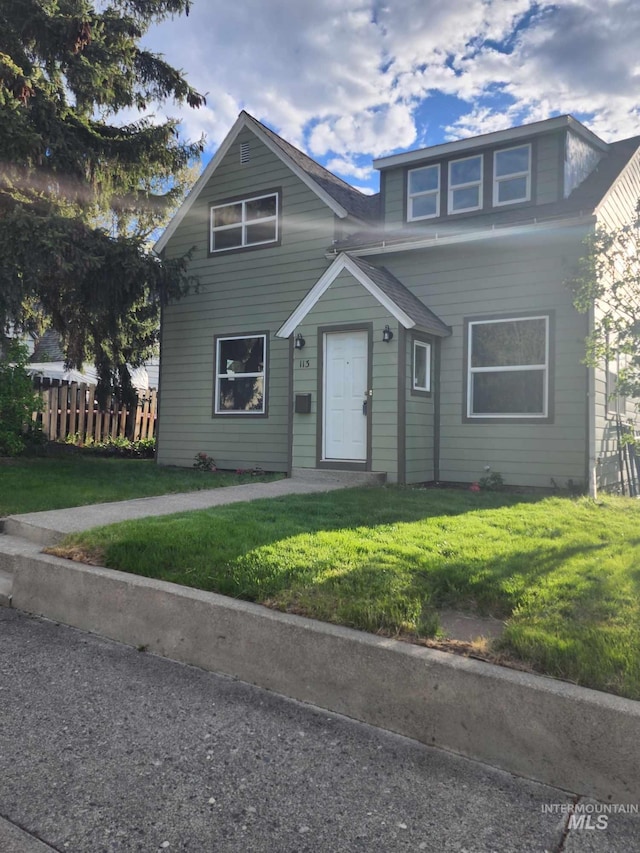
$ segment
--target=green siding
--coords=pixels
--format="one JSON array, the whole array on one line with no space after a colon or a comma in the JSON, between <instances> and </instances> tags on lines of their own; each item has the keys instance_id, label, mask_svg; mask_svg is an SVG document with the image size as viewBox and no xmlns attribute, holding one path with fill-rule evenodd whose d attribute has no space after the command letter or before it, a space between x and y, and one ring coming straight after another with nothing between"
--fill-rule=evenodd
<instances>
[{"instance_id":1,"label":"green siding","mask_svg":"<svg viewBox=\"0 0 640 853\"><path fill-rule=\"evenodd\" d=\"M565 282L580 251L584 230L574 229L526 238L498 238L488 241L387 255L378 259L452 328L452 336L441 341L440 481L475 481L485 475L487 466L501 474L509 484L549 487L552 479L561 487L570 479L584 482L586 470L586 368L580 363L584 355L585 318L574 310ZM494 422L464 422L464 320L469 317L526 313L543 310L553 312L555 321L554 356L552 365L554 418L552 423Z\"/></svg>"},{"instance_id":2,"label":"green siding","mask_svg":"<svg viewBox=\"0 0 640 853\"><path fill-rule=\"evenodd\" d=\"M160 397L159 463L190 466L196 453L205 452L214 457L219 467L230 468L259 466L272 470L286 470L288 465L289 381L290 369L289 342L275 337L275 332L328 266L324 253L334 236L334 216L327 206L246 128L236 140L168 243L167 254L176 257L193 248L190 271L200 279L199 290L165 309L162 333L162 367ZM212 417L214 376L214 335L255 332L269 331L268 396L268 418L247 415ZM281 188L282 236L281 245L208 257L209 206L226 198L252 195L275 187ZM250 163L240 165L239 144L250 142Z\"/></svg>"},{"instance_id":3,"label":"green siding","mask_svg":"<svg viewBox=\"0 0 640 853\"><path fill-rule=\"evenodd\" d=\"M406 173L403 167L384 171L381 176L381 186L383 186L384 214L384 226L386 230L394 230L401 227L405 222L406 213L405 206L405 187Z\"/></svg>"},{"instance_id":4,"label":"green siding","mask_svg":"<svg viewBox=\"0 0 640 853\"><path fill-rule=\"evenodd\" d=\"M561 169L563 134L557 133L540 136L535 144L535 177L536 181L535 198L537 204L551 203L559 200L562 196L562 178L563 174Z\"/></svg>"},{"instance_id":5,"label":"green siding","mask_svg":"<svg viewBox=\"0 0 640 853\"><path fill-rule=\"evenodd\" d=\"M606 374L604 367L594 369L595 410L594 415L594 444L593 451L599 487L615 490L620 482L620 474L618 454L618 441L615 415L607 413ZM633 221L635 217L635 209L640 193L640 154L636 153L626 168L621 174L597 211L598 224L606 229L614 230ZM636 408L637 401L628 399L625 420L634 422L636 430L640 429L640 417Z\"/></svg>"},{"instance_id":6,"label":"green siding","mask_svg":"<svg viewBox=\"0 0 640 853\"><path fill-rule=\"evenodd\" d=\"M433 463L434 459L434 391L436 379L435 372L435 342L423 335L416 335L418 339L431 343L431 396L412 394L413 350L414 335L408 332L406 336L405 359L405 386L406 412L405 435L406 457L406 482L411 483L432 481L434 477Z\"/></svg>"}]
</instances>

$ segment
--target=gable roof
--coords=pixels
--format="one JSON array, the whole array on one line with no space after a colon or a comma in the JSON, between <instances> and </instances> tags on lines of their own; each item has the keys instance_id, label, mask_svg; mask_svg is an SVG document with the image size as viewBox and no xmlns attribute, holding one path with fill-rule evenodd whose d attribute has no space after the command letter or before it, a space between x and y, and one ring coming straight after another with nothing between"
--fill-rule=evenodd
<instances>
[{"instance_id":1,"label":"gable roof","mask_svg":"<svg viewBox=\"0 0 640 853\"><path fill-rule=\"evenodd\" d=\"M377 218L379 209L379 195L370 196L360 192L333 174L257 120L246 111L242 111L236 121L182 204L154 246L155 252L160 254L224 158L242 130L249 129L340 218L352 217L365 226Z\"/></svg>"},{"instance_id":2,"label":"gable roof","mask_svg":"<svg viewBox=\"0 0 640 853\"><path fill-rule=\"evenodd\" d=\"M277 332L275 336L283 338L289 337L340 274L346 269L405 329L415 328L442 337L449 336L452 330L444 323L402 283L384 268L374 266L361 259L342 253L334 261Z\"/></svg>"}]
</instances>

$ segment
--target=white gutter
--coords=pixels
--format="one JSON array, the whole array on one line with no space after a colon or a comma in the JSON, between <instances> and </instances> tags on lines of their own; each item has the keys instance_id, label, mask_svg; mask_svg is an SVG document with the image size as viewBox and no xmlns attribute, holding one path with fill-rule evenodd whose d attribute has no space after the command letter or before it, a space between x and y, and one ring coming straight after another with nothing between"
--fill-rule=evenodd
<instances>
[{"instance_id":1,"label":"white gutter","mask_svg":"<svg viewBox=\"0 0 640 853\"><path fill-rule=\"evenodd\" d=\"M595 225L596 220L595 216L589 214L554 220L534 221L525 225L493 227L485 230L444 236L438 236L412 241L407 240L400 242L385 242L384 237L377 244L360 248L344 246L340 249L331 250L325 254L329 258L336 257L343 251L348 251L351 255L359 257L394 253L474 242L505 237L517 236L536 232L554 230L561 228Z\"/></svg>"}]
</instances>

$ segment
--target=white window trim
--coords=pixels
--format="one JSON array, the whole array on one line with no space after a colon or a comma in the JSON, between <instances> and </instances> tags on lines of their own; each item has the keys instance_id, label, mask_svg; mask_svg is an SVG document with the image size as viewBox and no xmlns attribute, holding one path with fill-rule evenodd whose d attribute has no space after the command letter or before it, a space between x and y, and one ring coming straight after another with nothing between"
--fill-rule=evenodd
<instances>
[{"instance_id":1,"label":"white window trim","mask_svg":"<svg viewBox=\"0 0 640 853\"><path fill-rule=\"evenodd\" d=\"M531 197L531 190L532 148L530 143L525 145L520 145L494 151L493 164L494 179L493 186L493 206L503 206L530 201ZM529 167L526 171L515 172L504 175L498 177L496 173L496 163L498 155L506 152L515 150L527 147ZM525 196L517 199L513 199L506 201L499 201L499 184L508 180L518 179L522 177L526 177L526 187L527 191Z\"/></svg>"},{"instance_id":2,"label":"white window trim","mask_svg":"<svg viewBox=\"0 0 640 853\"><path fill-rule=\"evenodd\" d=\"M481 154L471 156L449 161L448 168L448 214L455 214L473 211L482 209L483 203L484 156ZM474 159L480 159L480 176L479 180L452 185L451 176L452 166L458 163ZM455 190L466 189L477 186L479 188L478 195L479 205L465 208L453 209L453 195Z\"/></svg>"},{"instance_id":3,"label":"white window trim","mask_svg":"<svg viewBox=\"0 0 640 853\"><path fill-rule=\"evenodd\" d=\"M260 245L269 245L277 242L279 238L279 192L273 192L213 205L210 209L210 254L227 252ZM276 204L276 210L275 215L246 220L246 204L266 198L275 198ZM257 224L265 224L275 222L275 235L273 239L254 242L247 242L247 227ZM227 207L237 206L242 204L241 220L236 223L214 227L214 218L215 212ZM241 244L218 249L214 248L214 233L241 228Z\"/></svg>"},{"instance_id":4,"label":"white window trim","mask_svg":"<svg viewBox=\"0 0 640 853\"><path fill-rule=\"evenodd\" d=\"M247 334L245 335L234 335L220 336L216 338L216 364L214 410L215 415L228 415L241 416L264 415L266 411L266 386L267 364L267 334ZM263 369L259 372L235 373L220 373L221 360L220 355L220 343L232 340L244 340L250 338L263 338ZM261 409L248 411L236 409L219 409L220 389L220 380L234 378L244 379L263 377L263 396Z\"/></svg>"},{"instance_id":5,"label":"white window trim","mask_svg":"<svg viewBox=\"0 0 640 853\"><path fill-rule=\"evenodd\" d=\"M416 339L414 339L413 344L412 375L412 390L425 393L431 393L431 356L432 352L430 343ZM424 348L426 352L426 366L425 387L416 384L416 351L418 347Z\"/></svg>"},{"instance_id":6,"label":"white window trim","mask_svg":"<svg viewBox=\"0 0 640 853\"><path fill-rule=\"evenodd\" d=\"M441 169L440 164L433 164L410 170L407 175L407 221L416 221L439 217L440 213L441 177ZM410 192L410 181L412 173L423 170L424 169L437 169L438 181L436 189L413 193ZM412 216L412 203L414 199L432 195L436 196L436 213L422 216Z\"/></svg>"},{"instance_id":7,"label":"white window trim","mask_svg":"<svg viewBox=\"0 0 640 853\"><path fill-rule=\"evenodd\" d=\"M469 321L467 335L467 419L545 419L549 417L549 380L550 322L549 315L535 315L531 316L521 316L493 319ZM473 335L472 331L475 326L508 322L520 322L541 319L545 321L545 362L541 364L513 365L505 365L486 367L471 367ZM473 375L479 373L512 372L538 370L544 372L543 393L544 409L542 413L525 412L521 413L473 413Z\"/></svg>"}]
</instances>

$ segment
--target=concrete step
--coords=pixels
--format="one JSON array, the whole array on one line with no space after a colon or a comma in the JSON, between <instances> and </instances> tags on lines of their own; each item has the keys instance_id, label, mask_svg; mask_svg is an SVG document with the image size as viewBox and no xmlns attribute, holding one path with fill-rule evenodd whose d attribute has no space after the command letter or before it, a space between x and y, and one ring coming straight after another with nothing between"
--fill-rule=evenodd
<instances>
[{"instance_id":1,"label":"concrete step","mask_svg":"<svg viewBox=\"0 0 640 853\"><path fill-rule=\"evenodd\" d=\"M316 481L321 482L332 481L336 481L346 485L358 486L371 485L381 485L385 483L387 478L386 472L353 471L349 470L324 468L322 469L300 468L292 468L292 478L300 478L309 481Z\"/></svg>"},{"instance_id":2,"label":"concrete step","mask_svg":"<svg viewBox=\"0 0 640 853\"><path fill-rule=\"evenodd\" d=\"M13 574L0 570L0 606L11 607L12 592L13 586Z\"/></svg>"},{"instance_id":3,"label":"concrete step","mask_svg":"<svg viewBox=\"0 0 640 853\"><path fill-rule=\"evenodd\" d=\"M20 537L6 534L0 535L0 571L8 574L12 574L14 570L15 560L15 555L34 555L41 552L43 545Z\"/></svg>"}]
</instances>

